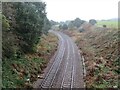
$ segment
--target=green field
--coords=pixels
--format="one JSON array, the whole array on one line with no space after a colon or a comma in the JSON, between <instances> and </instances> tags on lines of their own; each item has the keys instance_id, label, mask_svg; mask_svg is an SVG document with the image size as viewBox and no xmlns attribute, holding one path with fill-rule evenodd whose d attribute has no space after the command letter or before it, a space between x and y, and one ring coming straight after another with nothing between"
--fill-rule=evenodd
<instances>
[{"instance_id":1,"label":"green field","mask_svg":"<svg viewBox=\"0 0 120 90\"><path fill-rule=\"evenodd\" d=\"M102 26L105 25L109 28L117 28L118 26L118 22L116 21L97 21L97 24L96 25L100 27L104 27Z\"/></svg>"}]
</instances>

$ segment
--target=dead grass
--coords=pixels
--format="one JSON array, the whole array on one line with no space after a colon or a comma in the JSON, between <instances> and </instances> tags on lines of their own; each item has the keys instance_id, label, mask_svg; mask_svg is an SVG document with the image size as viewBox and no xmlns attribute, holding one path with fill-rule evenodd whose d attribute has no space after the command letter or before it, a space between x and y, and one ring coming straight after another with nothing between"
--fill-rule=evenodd
<instances>
[{"instance_id":1,"label":"dead grass","mask_svg":"<svg viewBox=\"0 0 120 90\"><path fill-rule=\"evenodd\" d=\"M29 59L36 58L34 57L39 58L43 58L48 61L50 61L48 59L52 56L57 49L58 43L58 38L54 35L51 33L47 34L49 35L42 35L40 42L37 46L36 53L32 54L29 54L25 56Z\"/></svg>"},{"instance_id":2,"label":"dead grass","mask_svg":"<svg viewBox=\"0 0 120 90\"><path fill-rule=\"evenodd\" d=\"M80 33L75 31L66 31L66 34L70 35L73 38L77 38L75 39L74 39L77 44L79 48L82 52L82 54L85 58L85 64L87 73L86 78L86 84L88 88L94 87L95 88L109 88L118 87L118 75L120 72L118 69L118 63L119 59L118 54L118 30L110 29L112 30L95 30L95 28L91 30L90 29L85 31L85 32Z\"/></svg>"}]
</instances>

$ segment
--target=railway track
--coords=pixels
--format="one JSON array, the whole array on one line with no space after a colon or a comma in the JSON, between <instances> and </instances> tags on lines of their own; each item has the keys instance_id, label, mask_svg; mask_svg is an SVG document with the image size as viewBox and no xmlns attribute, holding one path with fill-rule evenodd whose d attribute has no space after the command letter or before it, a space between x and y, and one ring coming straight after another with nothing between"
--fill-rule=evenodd
<instances>
[{"instance_id":1,"label":"railway track","mask_svg":"<svg viewBox=\"0 0 120 90\"><path fill-rule=\"evenodd\" d=\"M39 86L35 88L42 88L40 89L49 88L62 88L60 89L68 88L72 89L73 88L84 88L83 72L81 57L78 51L78 49L74 42L72 41L70 37L60 32L54 31L50 31L53 33L58 36L59 40L59 44L58 49L56 53L52 59L53 59L53 61L50 67L47 71L47 72L44 77L44 79L39 82L36 83L39 83Z\"/></svg>"}]
</instances>

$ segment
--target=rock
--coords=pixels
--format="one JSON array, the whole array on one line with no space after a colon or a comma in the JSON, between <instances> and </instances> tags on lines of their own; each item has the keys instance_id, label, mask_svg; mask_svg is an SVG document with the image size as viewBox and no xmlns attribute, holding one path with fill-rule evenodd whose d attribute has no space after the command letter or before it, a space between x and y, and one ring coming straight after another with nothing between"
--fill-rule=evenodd
<instances>
[{"instance_id":1,"label":"rock","mask_svg":"<svg viewBox=\"0 0 120 90\"><path fill-rule=\"evenodd\" d=\"M40 79L44 79L44 77L39 75L37 77Z\"/></svg>"},{"instance_id":2,"label":"rock","mask_svg":"<svg viewBox=\"0 0 120 90\"><path fill-rule=\"evenodd\" d=\"M113 88L117 88L117 86L113 86Z\"/></svg>"}]
</instances>

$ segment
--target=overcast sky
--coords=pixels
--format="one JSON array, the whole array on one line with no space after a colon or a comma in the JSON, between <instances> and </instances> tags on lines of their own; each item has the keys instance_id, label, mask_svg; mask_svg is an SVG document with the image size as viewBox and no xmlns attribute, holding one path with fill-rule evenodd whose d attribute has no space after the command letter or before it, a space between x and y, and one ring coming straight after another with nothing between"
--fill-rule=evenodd
<instances>
[{"instance_id":1,"label":"overcast sky","mask_svg":"<svg viewBox=\"0 0 120 90\"><path fill-rule=\"evenodd\" d=\"M85 20L94 19L92 18L99 20L104 19L117 18L118 16L118 1L120 0L42 0L46 2L47 6L46 8L47 16L50 20L60 21L71 20L76 19L74 18L79 17L81 19Z\"/></svg>"}]
</instances>

